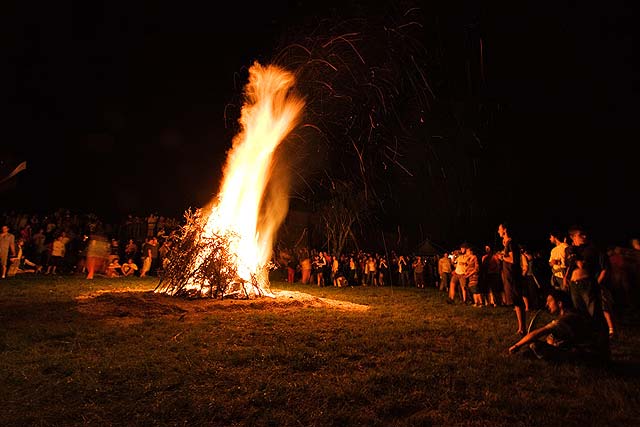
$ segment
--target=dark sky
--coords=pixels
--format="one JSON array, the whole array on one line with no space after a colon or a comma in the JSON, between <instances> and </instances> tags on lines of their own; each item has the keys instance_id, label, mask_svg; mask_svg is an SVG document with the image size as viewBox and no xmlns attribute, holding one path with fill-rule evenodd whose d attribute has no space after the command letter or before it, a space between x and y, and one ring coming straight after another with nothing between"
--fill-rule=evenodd
<instances>
[{"instance_id":1,"label":"dark sky","mask_svg":"<svg viewBox=\"0 0 640 427\"><path fill-rule=\"evenodd\" d=\"M293 33L303 36L321 16L339 15L348 3L364 18L375 9L366 2L259 2L230 2L223 7L217 2L63 2L16 3L4 13L2 25L7 35L3 72L4 135L0 155L4 172L25 159L29 167L2 194L2 208L45 211L61 206L113 215L154 211L180 215L186 208L205 204L216 192L225 151L230 147L246 68L255 60L268 63L282 37ZM473 95L496 107L489 142L505 162L506 195L483 220L492 235L495 221L507 219L536 236L578 221L592 228L596 235L620 242L639 232L635 211L638 183L635 173L637 130L637 66L634 62L635 14L633 2L615 1L603 3L554 1L506 2L422 2L432 23L437 16L440 43L451 50L449 68L464 72L465 42L474 37L483 41L484 89ZM458 234L473 233L463 228Z\"/></svg>"}]
</instances>

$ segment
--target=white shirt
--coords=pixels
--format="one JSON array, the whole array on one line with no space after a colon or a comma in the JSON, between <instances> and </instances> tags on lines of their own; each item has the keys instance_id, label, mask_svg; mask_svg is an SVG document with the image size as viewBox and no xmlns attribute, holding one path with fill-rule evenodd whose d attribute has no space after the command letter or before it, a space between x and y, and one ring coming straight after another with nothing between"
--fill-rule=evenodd
<instances>
[{"instance_id":1,"label":"white shirt","mask_svg":"<svg viewBox=\"0 0 640 427\"><path fill-rule=\"evenodd\" d=\"M462 253L456 257L456 261L455 274L460 275L466 275L467 265L469 261L469 255L465 252L466 253Z\"/></svg>"},{"instance_id":2,"label":"white shirt","mask_svg":"<svg viewBox=\"0 0 640 427\"><path fill-rule=\"evenodd\" d=\"M550 263L552 269L553 275L562 278L566 269L565 254L566 249L569 245L563 242L553 247L550 253L549 263ZM557 265L551 261L560 260L560 264Z\"/></svg>"}]
</instances>

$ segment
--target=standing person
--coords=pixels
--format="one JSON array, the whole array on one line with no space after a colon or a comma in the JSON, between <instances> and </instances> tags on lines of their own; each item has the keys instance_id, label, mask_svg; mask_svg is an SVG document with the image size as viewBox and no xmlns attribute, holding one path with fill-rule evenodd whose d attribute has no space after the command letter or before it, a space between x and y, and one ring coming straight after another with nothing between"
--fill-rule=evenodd
<instances>
[{"instance_id":1,"label":"standing person","mask_svg":"<svg viewBox=\"0 0 640 427\"><path fill-rule=\"evenodd\" d=\"M298 252L299 265L301 276L301 284L310 284L312 267L310 256L307 248L301 248Z\"/></svg>"},{"instance_id":2,"label":"standing person","mask_svg":"<svg viewBox=\"0 0 640 427\"><path fill-rule=\"evenodd\" d=\"M366 281L367 286L378 286L377 277L377 263L374 257L371 255L367 257L366 266L366 270L367 274Z\"/></svg>"},{"instance_id":3,"label":"standing person","mask_svg":"<svg viewBox=\"0 0 640 427\"><path fill-rule=\"evenodd\" d=\"M331 275L332 269L332 256L327 252L324 253L325 263L323 267L323 276L325 284L325 285L330 286L332 283L332 273Z\"/></svg>"},{"instance_id":4,"label":"standing person","mask_svg":"<svg viewBox=\"0 0 640 427\"><path fill-rule=\"evenodd\" d=\"M286 281L289 283L293 283L294 279L295 271L295 265L294 258L290 252L289 248L285 248L280 252L281 259L281 263L284 267L286 269L287 277Z\"/></svg>"},{"instance_id":5,"label":"standing person","mask_svg":"<svg viewBox=\"0 0 640 427\"><path fill-rule=\"evenodd\" d=\"M159 245L157 237L151 237L149 240L149 247L151 255L151 265L148 274L153 276L157 276L157 271L159 267Z\"/></svg>"},{"instance_id":6,"label":"standing person","mask_svg":"<svg viewBox=\"0 0 640 427\"><path fill-rule=\"evenodd\" d=\"M457 288L458 286L461 292L462 302L467 303L467 269L468 257L467 250L470 246L466 243L462 243L459 249L459 253L455 259L454 264L456 265L452 275L449 287L449 298L448 303L454 303L456 294Z\"/></svg>"},{"instance_id":7,"label":"standing person","mask_svg":"<svg viewBox=\"0 0 640 427\"><path fill-rule=\"evenodd\" d=\"M86 261L87 279L93 279L95 274L105 270L105 266L110 250L109 240L99 231L95 231L91 236L87 248Z\"/></svg>"},{"instance_id":8,"label":"standing person","mask_svg":"<svg viewBox=\"0 0 640 427\"><path fill-rule=\"evenodd\" d=\"M339 257L334 255L331 260L331 280L334 287L337 287L341 285L338 280L339 277L344 276L340 271L340 266Z\"/></svg>"},{"instance_id":9,"label":"standing person","mask_svg":"<svg viewBox=\"0 0 640 427\"><path fill-rule=\"evenodd\" d=\"M566 249L569 245L568 245L564 236L559 232L553 230L550 234L549 239L550 243L554 245L550 252L549 265L551 268L551 286L555 289L561 290L563 287L563 281L566 271L566 261L565 257Z\"/></svg>"},{"instance_id":10,"label":"standing person","mask_svg":"<svg viewBox=\"0 0 640 427\"><path fill-rule=\"evenodd\" d=\"M583 227L576 225L569 228L569 236L572 243L567 249L566 254L567 270L564 281L564 289L568 289L575 308L588 314L594 319L603 314L609 329L609 336L613 337L615 330L612 312L613 308L612 294L608 286L608 276L610 272L609 258L606 253L589 240L586 231Z\"/></svg>"},{"instance_id":11,"label":"standing person","mask_svg":"<svg viewBox=\"0 0 640 427\"><path fill-rule=\"evenodd\" d=\"M15 236L9 232L9 226L3 225L1 230L0 237L0 256L1 276L3 279L6 278L8 263L10 258L8 253L11 253L11 258L16 257Z\"/></svg>"},{"instance_id":12,"label":"standing person","mask_svg":"<svg viewBox=\"0 0 640 427\"><path fill-rule=\"evenodd\" d=\"M147 224L147 238L149 238L155 236L156 224L157 226L158 218L158 214L153 212L149 214L150 215L146 218Z\"/></svg>"},{"instance_id":13,"label":"standing person","mask_svg":"<svg viewBox=\"0 0 640 427\"><path fill-rule=\"evenodd\" d=\"M526 314L522 289L522 279L521 256L518 245L512 239L509 228L504 222L498 225L498 234L502 239L503 248L501 257L502 265L501 275L504 289L506 305L513 306L516 314L517 324L518 328L516 334L525 335Z\"/></svg>"},{"instance_id":14,"label":"standing person","mask_svg":"<svg viewBox=\"0 0 640 427\"><path fill-rule=\"evenodd\" d=\"M385 283L387 279L389 273L389 269L387 261L385 257L386 256L382 256L379 261L378 270L378 285L381 286L385 286Z\"/></svg>"},{"instance_id":15,"label":"standing person","mask_svg":"<svg viewBox=\"0 0 640 427\"><path fill-rule=\"evenodd\" d=\"M484 304L479 287L479 282L480 264L477 256L472 246L467 249L468 256L465 276L467 280L468 289L472 296L473 307L482 307Z\"/></svg>"},{"instance_id":16,"label":"standing person","mask_svg":"<svg viewBox=\"0 0 640 427\"><path fill-rule=\"evenodd\" d=\"M141 256L142 266L140 272L140 277L144 277L147 275L151 268L152 254L151 256L150 242L149 244L150 239L145 237L145 241L142 245L141 252Z\"/></svg>"},{"instance_id":17,"label":"standing person","mask_svg":"<svg viewBox=\"0 0 640 427\"><path fill-rule=\"evenodd\" d=\"M421 256L416 256L416 257L412 264L414 275L414 280L416 288L424 288L425 281L424 280L424 263Z\"/></svg>"},{"instance_id":18,"label":"standing person","mask_svg":"<svg viewBox=\"0 0 640 427\"><path fill-rule=\"evenodd\" d=\"M78 239L77 246L78 250L77 255L77 262L75 266L75 271L80 273L85 274L87 270L87 253L89 242L89 236L85 234L80 238Z\"/></svg>"},{"instance_id":19,"label":"standing person","mask_svg":"<svg viewBox=\"0 0 640 427\"><path fill-rule=\"evenodd\" d=\"M66 251L66 246L64 242L64 236L60 233L55 239L52 244L52 250L51 255L50 262L47 269L45 274L57 274L57 270L62 266L63 261Z\"/></svg>"},{"instance_id":20,"label":"standing person","mask_svg":"<svg viewBox=\"0 0 640 427\"><path fill-rule=\"evenodd\" d=\"M169 262L169 256L171 249L172 241L168 238L163 241L158 250L158 272L164 273L168 266Z\"/></svg>"},{"instance_id":21,"label":"standing person","mask_svg":"<svg viewBox=\"0 0 640 427\"><path fill-rule=\"evenodd\" d=\"M70 254L69 247L72 241L71 236L64 229L60 233L60 240L62 243L64 248L63 251L63 256L61 262L61 269L66 272L69 267L69 262ZM74 258L74 264L76 261ZM75 253L71 255L75 255ZM73 263L70 264L73 265Z\"/></svg>"},{"instance_id":22,"label":"standing person","mask_svg":"<svg viewBox=\"0 0 640 427\"><path fill-rule=\"evenodd\" d=\"M324 273L326 264L326 260L323 252L319 252L318 256L314 260L314 264L316 269L317 285L319 287L323 287L325 283Z\"/></svg>"},{"instance_id":23,"label":"standing person","mask_svg":"<svg viewBox=\"0 0 640 427\"><path fill-rule=\"evenodd\" d=\"M447 292L451 277L453 266L451 258L449 252L444 252L442 257L438 259L438 264L439 286L439 290L442 291Z\"/></svg>"},{"instance_id":24,"label":"standing person","mask_svg":"<svg viewBox=\"0 0 640 427\"><path fill-rule=\"evenodd\" d=\"M349 262L348 281L350 286L355 286L358 284L357 279L358 281L357 268L357 263L353 254L349 258Z\"/></svg>"},{"instance_id":25,"label":"standing person","mask_svg":"<svg viewBox=\"0 0 640 427\"><path fill-rule=\"evenodd\" d=\"M436 254L426 258L426 263L425 268L427 276L425 280L425 287L433 287L438 290L438 281L439 277L437 264L439 259Z\"/></svg>"},{"instance_id":26,"label":"standing person","mask_svg":"<svg viewBox=\"0 0 640 427\"><path fill-rule=\"evenodd\" d=\"M480 280L483 284L482 287L485 292L488 292L489 297L488 302L494 307L496 307L503 304L503 291L501 275L501 264L498 256L489 245L485 245L485 251L481 260L481 275Z\"/></svg>"},{"instance_id":27,"label":"standing person","mask_svg":"<svg viewBox=\"0 0 640 427\"><path fill-rule=\"evenodd\" d=\"M310 255L308 249L304 249L301 252L301 259L300 263L301 273L301 282L304 284L309 284L311 280L312 266Z\"/></svg>"},{"instance_id":28,"label":"standing person","mask_svg":"<svg viewBox=\"0 0 640 427\"><path fill-rule=\"evenodd\" d=\"M389 282L391 286L400 284L398 257L396 253L392 250L389 258L390 274L389 278Z\"/></svg>"},{"instance_id":29,"label":"standing person","mask_svg":"<svg viewBox=\"0 0 640 427\"><path fill-rule=\"evenodd\" d=\"M608 248L607 253L611 270L609 277L610 288L613 294L613 300L621 305L617 307L625 307L632 308L633 296L631 290L630 275L626 263L627 261L622 246L615 246Z\"/></svg>"},{"instance_id":30,"label":"standing person","mask_svg":"<svg viewBox=\"0 0 640 427\"><path fill-rule=\"evenodd\" d=\"M46 237L43 229L39 228L37 232L32 235L31 242L35 254L34 259L35 263L42 265L44 260L44 256L43 255L46 251Z\"/></svg>"},{"instance_id":31,"label":"standing person","mask_svg":"<svg viewBox=\"0 0 640 427\"><path fill-rule=\"evenodd\" d=\"M534 274L534 259L533 255L526 246L521 246L521 261L523 280L523 298L525 305L525 311L529 312L530 310L538 308L539 289L537 280Z\"/></svg>"},{"instance_id":32,"label":"standing person","mask_svg":"<svg viewBox=\"0 0 640 427\"><path fill-rule=\"evenodd\" d=\"M399 278L400 285L404 287L408 286L409 282L408 269L408 264L404 256L400 255L397 262Z\"/></svg>"}]
</instances>

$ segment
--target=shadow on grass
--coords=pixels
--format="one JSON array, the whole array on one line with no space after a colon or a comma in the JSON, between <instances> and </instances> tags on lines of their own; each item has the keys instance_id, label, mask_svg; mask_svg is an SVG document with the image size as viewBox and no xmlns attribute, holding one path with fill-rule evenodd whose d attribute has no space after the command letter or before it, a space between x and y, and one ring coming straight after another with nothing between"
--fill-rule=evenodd
<instances>
[{"instance_id":1,"label":"shadow on grass","mask_svg":"<svg viewBox=\"0 0 640 427\"><path fill-rule=\"evenodd\" d=\"M0 323L7 325L24 322L67 322L72 321L76 315L76 305L75 301L59 301L35 302L27 300L17 302L15 301L0 303Z\"/></svg>"}]
</instances>

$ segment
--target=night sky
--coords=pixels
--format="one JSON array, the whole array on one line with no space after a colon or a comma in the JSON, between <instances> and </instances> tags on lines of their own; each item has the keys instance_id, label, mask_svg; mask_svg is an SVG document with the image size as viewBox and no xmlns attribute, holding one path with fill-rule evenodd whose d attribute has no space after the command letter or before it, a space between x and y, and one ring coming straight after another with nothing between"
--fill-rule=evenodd
<instances>
[{"instance_id":1,"label":"night sky","mask_svg":"<svg viewBox=\"0 0 640 427\"><path fill-rule=\"evenodd\" d=\"M184 2L64 2L16 3L4 13L2 25L8 35L3 71L4 136L0 151L3 175L24 159L29 165L1 194L3 210L48 211L61 206L116 217L130 212L143 215L151 211L178 216L187 208L205 205L216 192L226 151L236 130L240 98L247 68L255 60L268 64L284 40L304 39L323 17L375 19L379 9L365 2L260 2L258 7L252 3ZM428 192L412 200L399 200L395 211L385 216L389 229L402 223L442 243L493 236L498 221L506 220L517 226L523 239L546 240L547 231L579 222L592 229L596 238L623 244L640 232L635 208L638 184L634 148L638 134L637 75L633 46L637 24L633 2L616 1L593 5L589 2L541 1L480 4L472 1L426 2L396 2L397 11L415 5L423 6L425 46L438 57L439 73L428 73L442 106L482 110L478 133L482 172L471 185L477 189L473 213L439 231L437 218L428 213L444 206ZM444 213L455 219L459 212L452 207ZM420 181L402 184L420 189Z\"/></svg>"}]
</instances>

